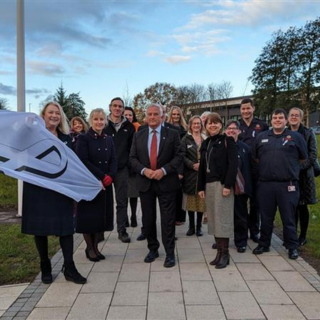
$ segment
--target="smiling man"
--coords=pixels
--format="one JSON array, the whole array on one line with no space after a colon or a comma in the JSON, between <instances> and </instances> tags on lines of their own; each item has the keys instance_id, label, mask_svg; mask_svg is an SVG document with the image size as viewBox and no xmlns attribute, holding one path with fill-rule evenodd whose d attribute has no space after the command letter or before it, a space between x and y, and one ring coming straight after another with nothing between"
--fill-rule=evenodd
<instances>
[{"instance_id":1,"label":"smiling man","mask_svg":"<svg viewBox=\"0 0 320 320\"><path fill-rule=\"evenodd\" d=\"M287 117L286 111L282 109L275 109L272 114L272 129L264 132L259 135L255 141L252 148L252 155L254 160L259 163L259 181L258 185L257 196L261 218L261 233L258 246L253 251L254 254L260 254L270 251L270 247L273 228L273 224L277 208L279 208L281 218L283 226L283 232L284 242L289 250L289 259L298 259L298 253L297 249L299 244L296 231L295 213L299 200L299 178L301 162L308 158L306 143L300 134L286 129Z\"/></svg>"}]
</instances>

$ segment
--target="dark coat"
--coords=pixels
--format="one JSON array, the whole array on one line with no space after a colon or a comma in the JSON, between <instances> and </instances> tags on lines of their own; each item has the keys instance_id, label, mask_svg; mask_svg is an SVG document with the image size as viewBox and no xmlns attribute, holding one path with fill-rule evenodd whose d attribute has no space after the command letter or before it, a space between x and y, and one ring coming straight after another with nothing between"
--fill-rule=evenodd
<instances>
[{"instance_id":1,"label":"dark coat","mask_svg":"<svg viewBox=\"0 0 320 320\"><path fill-rule=\"evenodd\" d=\"M236 143L233 138L223 134L209 137L201 144L201 156L198 177L198 191L205 191L205 184L210 182L219 181L223 184L225 188L231 189L234 185L236 179L238 164L238 152ZM209 168L209 172L207 171L207 167Z\"/></svg>"},{"instance_id":2,"label":"dark coat","mask_svg":"<svg viewBox=\"0 0 320 320\"><path fill-rule=\"evenodd\" d=\"M179 133L175 130L173 130L162 127L161 129L161 133L159 149L157 160L157 169L164 167L166 174L162 179L158 181L158 185L161 191L166 192L176 191L180 186L177 169L182 166L183 158L180 148L180 144ZM148 141L149 129L137 131L134 137L130 154L130 166L134 169L137 174L137 186L139 191L146 192L150 187L152 181L140 173L145 168L150 168L150 161L148 151Z\"/></svg>"},{"instance_id":3,"label":"dark coat","mask_svg":"<svg viewBox=\"0 0 320 320\"><path fill-rule=\"evenodd\" d=\"M98 135L91 127L88 132L78 137L77 142L76 151L80 159L94 176L101 181L107 175L111 176L114 180L117 170L117 162L115 150L112 138L103 133L102 135ZM113 230L113 218L114 214L113 209L113 197L112 184L103 190L91 201L82 201L78 202L77 215L76 232L81 233L93 233Z\"/></svg>"},{"instance_id":4,"label":"dark coat","mask_svg":"<svg viewBox=\"0 0 320 320\"><path fill-rule=\"evenodd\" d=\"M184 157L183 186L183 192L186 194L193 195L197 194L197 188L198 172L193 169L193 164L200 162L200 157L198 157L198 147L192 135L188 134L184 136L181 142L181 149Z\"/></svg>"},{"instance_id":5,"label":"dark coat","mask_svg":"<svg viewBox=\"0 0 320 320\"><path fill-rule=\"evenodd\" d=\"M108 136L112 137L116 151L116 155L118 162L118 171L128 166L129 157L133 136L135 132L135 128L131 122L124 118L123 117L121 125L117 132L113 122L108 117L108 126L103 130Z\"/></svg>"},{"instance_id":6,"label":"dark coat","mask_svg":"<svg viewBox=\"0 0 320 320\"><path fill-rule=\"evenodd\" d=\"M74 232L73 209L73 200L60 193L31 184L24 182L23 187L22 221L21 232L38 236L43 236L54 235L61 236L72 235ZM58 138L65 143L68 147L72 148L71 139L69 135L66 135L58 131Z\"/></svg>"},{"instance_id":7,"label":"dark coat","mask_svg":"<svg viewBox=\"0 0 320 320\"><path fill-rule=\"evenodd\" d=\"M317 158L317 143L316 138L312 130L300 124L298 131L304 138L307 144L308 157L305 161L301 163L301 169L299 178L300 194L300 204L313 204L317 203L316 191L316 187L313 167L315 162Z\"/></svg>"},{"instance_id":8,"label":"dark coat","mask_svg":"<svg viewBox=\"0 0 320 320\"><path fill-rule=\"evenodd\" d=\"M253 195L252 194L252 180L251 176L252 176L251 172L252 166L252 161L251 150L249 146L243 142L238 140L236 143L238 148L238 159L239 169L240 169L244 179L245 183L245 194L249 196Z\"/></svg>"}]
</instances>

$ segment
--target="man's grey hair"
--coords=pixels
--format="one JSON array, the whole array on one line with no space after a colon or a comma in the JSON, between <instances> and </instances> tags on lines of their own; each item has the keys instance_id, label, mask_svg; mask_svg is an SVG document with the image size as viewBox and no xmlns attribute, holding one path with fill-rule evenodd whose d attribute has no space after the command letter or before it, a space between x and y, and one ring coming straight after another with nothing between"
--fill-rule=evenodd
<instances>
[{"instance_id":1,"label":"man's grey hair","mask_svg":"<svg viewBox=\"0 0 320 320\"><path fill-rule=\"evenodd\" d=\"M148 105L146 111L147 112L149 108L154 107L158 108L161 118L163 115L163 106L159 104L155 103L152 103Z\"/></svg>"}]
</instances>

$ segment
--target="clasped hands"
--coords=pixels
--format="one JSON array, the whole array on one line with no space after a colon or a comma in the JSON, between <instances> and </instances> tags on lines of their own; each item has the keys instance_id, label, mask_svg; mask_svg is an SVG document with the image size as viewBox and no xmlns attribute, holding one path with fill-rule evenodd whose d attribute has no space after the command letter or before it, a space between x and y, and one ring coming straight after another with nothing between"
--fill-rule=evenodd
<instances>
[{"instance_id":1,"label":"clasped hands","mask_svg":"<svg viewBox=\"0 0 320 320\"><path fill-rule=\"evenodd\" d=\"M161 169L154 170L147 168L146 168L144 172L144 175L149 179L161 180L163 178L164 174L163 170Z\"/></svg>"}]
</instances>

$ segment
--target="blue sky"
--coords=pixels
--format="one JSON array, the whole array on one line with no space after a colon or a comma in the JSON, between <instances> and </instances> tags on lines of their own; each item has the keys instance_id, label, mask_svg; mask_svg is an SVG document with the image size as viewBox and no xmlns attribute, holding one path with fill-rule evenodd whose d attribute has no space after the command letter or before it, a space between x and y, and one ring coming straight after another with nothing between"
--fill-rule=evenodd
<instances>
[{"instance_id":1,"label":"blue sky","mask_svg":"<svg viewBox=\"0 0 320 320\"><path fill-rule=\"evenodd\" d=\"M256 59L273 32L279 29L285 30L290 26L303 26L307 21L314 20L320 13L320 0L308 1L297 0L287 1L266 0L236 1L161 0L157 1L136 0L25 0L26 66L26 109L38 113L40 103L56 90L62 82L67 93L79 92L86 105L87 112L96 107L106 108L113 97L128 95L132 97L156 82L167 82L177 86L195 83L206 85L229 80L234 88L232 96L251 94L252 85L247 82ZM7 98L11 110L16 110L16 0L0 0L0 98Z\"/></svg>"}]
</instances>

